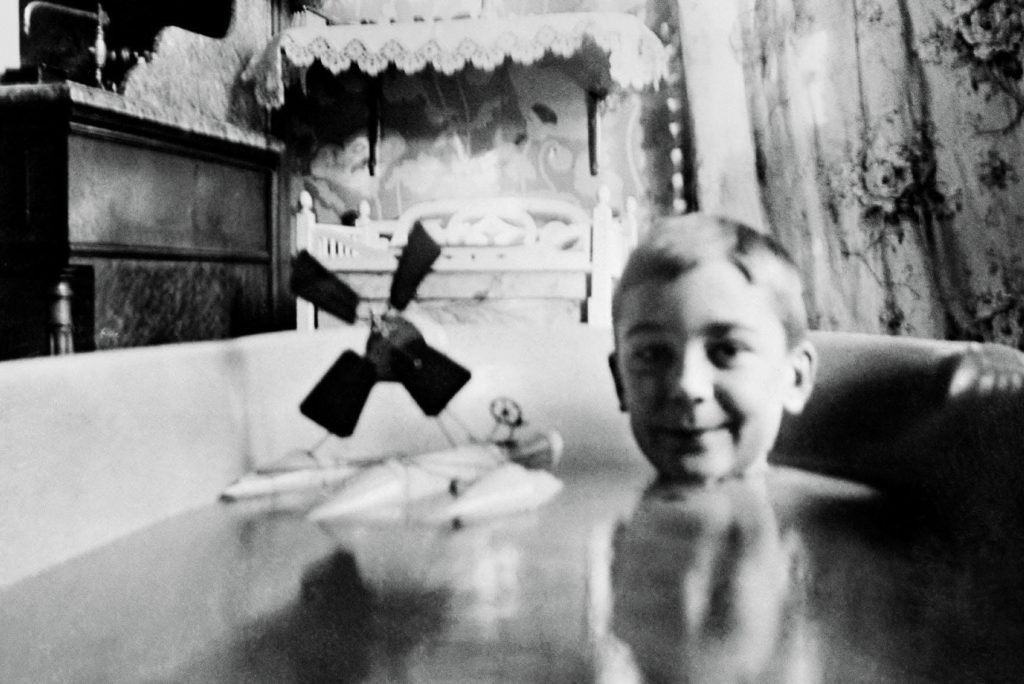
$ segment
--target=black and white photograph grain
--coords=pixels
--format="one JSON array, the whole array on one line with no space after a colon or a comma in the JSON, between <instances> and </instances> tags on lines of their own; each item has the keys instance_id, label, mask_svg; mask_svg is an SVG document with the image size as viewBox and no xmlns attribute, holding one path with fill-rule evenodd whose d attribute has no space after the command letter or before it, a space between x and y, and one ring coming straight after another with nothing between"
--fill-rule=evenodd
<instances>
[{"instance_id":1,"label":"black and white photograph grain","mask_svg":"<svg viewBox=\"0 0 1024 684\"><path fill-rule=\"evenodd\" d=\"M15 684L998 684L1024 680L1024 0L0 0L0 683Z\"/></svg>"}]
</instances>

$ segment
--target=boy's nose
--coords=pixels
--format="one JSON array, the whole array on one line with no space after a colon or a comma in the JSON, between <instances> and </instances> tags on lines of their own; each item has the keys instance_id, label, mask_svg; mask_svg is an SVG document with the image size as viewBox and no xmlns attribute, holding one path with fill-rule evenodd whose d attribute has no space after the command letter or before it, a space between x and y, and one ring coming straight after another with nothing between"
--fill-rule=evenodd
<instances>
[{"instance_id":1,"label":"boy's nose","mask_svg":"<svg viewBox=\"0 0 1024 684\"><path fill-rule=\"evenodd\" d=\"M688 348L679 366L675 383L673 388L677 396L692 403L698 403L710 398L712 391L712 384L713 370L712 365L704 352L703 348Z\"/></svg>"}]
</instances>

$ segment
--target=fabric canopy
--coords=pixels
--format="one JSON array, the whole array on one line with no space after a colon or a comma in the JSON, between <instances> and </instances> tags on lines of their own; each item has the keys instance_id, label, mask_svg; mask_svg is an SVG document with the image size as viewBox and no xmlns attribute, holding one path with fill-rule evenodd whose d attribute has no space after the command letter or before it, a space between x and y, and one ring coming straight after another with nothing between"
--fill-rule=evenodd
<instances>
[{"instance_id":1,"label":"fabric canopy","mask_svg":"<svg viewBox=\"0 0 1024 684\"><path fill-rule=\"evenodd\" d=\"M550 54L567 58L586 49L597 49L608 58L608 78L620 87L637 88L658 84L667 74L668 52L656 35L634 16L629 14L586 12L424 22L293 27L276 35L263 51L251 60L242 78L253 83L257 99L264 107L275 108L284 105L287 81L303 78L305 71L317 61L336 75L354 66L367 74L376 76L392 64L403 72L412 74L430 66L447 75L469 66L491 71L508 59L521 64L531 64Z\"/></svg>"}]
</instances>

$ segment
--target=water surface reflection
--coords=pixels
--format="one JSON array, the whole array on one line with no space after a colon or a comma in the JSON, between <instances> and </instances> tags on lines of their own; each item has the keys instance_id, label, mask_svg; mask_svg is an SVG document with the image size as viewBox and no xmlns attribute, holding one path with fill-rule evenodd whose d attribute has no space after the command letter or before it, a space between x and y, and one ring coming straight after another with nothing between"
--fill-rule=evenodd
<instances>
[{"instance_id":1,"label":"water surface reflection","mask_svg":"<svg viewBox=\"0 0 1024 684\"><path fill-rule=\"evenodd\" d=\"M595 634L597 680L604 682L865 682L1012 681L1024 668L1024 588L1021 535L1012 529L982 534L969 520L939 521L915 504L861 486L780 468L764 478L740 480L706 490L655 484L646 491L631 514L614 528L608 552L607 616L597 615ZM592 602L601 603L601 581L592 588Z\"/></svg>"},{"instance_id":2,"label":"water surface reflection","mask_svg":"<svg viewBox=\"0 0 1024 684\"><path fill-rule=\"evenodd\" d=\"M556 499L539 511L454 530L401 524L316 526L294 511L262 506L209 507L168 520L0 592L0 681L36 684L43 682L531 682L939 682L1018 681L1024 665L1024 543L1014 501L1006 501L1007 514L990 515L1003 500L991 494L940 516L931 507L847 481L776 467L761 480L738 481L711 490L647 486L650 471L576 473Z\"/></svg>"},{"instance_id":3,"label":"water surface reflection","mask_svg":"<svg viewBox=\"0 0 1024 684\"><path fill-rule=\"evenodd\" d=\"M790 578L793 554L789 545L784 543L762 479L733 481L716 488L697 488L655 484L645 494L630 517L616 528L612 544L611 586L613 610L608 638L613 660L604 664L616 673L604 672L607 682L626 677L641 681L763 681L767 676L782 682L792 679L784 675L786 643L785 605L792 595ZM618 646L613 639L629 647L615 655Z\"/></svg>"}]
</instances>

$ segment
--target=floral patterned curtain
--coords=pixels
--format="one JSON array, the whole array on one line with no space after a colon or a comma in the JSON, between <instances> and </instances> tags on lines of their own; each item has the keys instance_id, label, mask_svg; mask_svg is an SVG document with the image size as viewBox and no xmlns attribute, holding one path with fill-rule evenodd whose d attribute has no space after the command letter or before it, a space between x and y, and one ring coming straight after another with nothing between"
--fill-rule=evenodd
<instances>
[{"instance_id":1,"label":"floral patterned curtain","mask_svg":"<svg viewBox=\"0 0 1024 684\"><path fill-rule=\"evenodd\" d=\"M1017 168L1022 164L1024 0L742 0L743 13L733 43L742 53L756 148L758 178L769 223L804 268L812 317L817 327L996 341L1024 346L1024 197Z\"/></svg>"}]
</instances>

